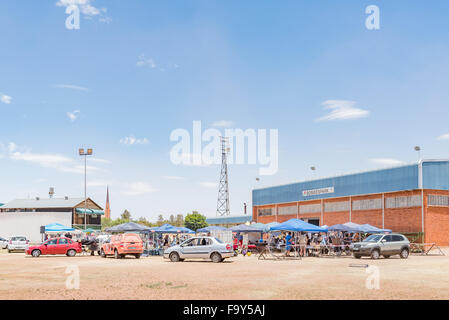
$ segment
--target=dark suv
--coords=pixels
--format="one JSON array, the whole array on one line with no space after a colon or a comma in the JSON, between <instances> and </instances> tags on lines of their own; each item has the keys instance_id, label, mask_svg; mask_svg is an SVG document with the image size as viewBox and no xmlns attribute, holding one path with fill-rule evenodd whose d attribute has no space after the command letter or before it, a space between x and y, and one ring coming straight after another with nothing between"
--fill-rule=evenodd
<instances>
[{"instance_id":1,"label":"dark suv","mask_svg":"<svg viewBox=\"0 0 449 320\"><path fill-rule=\"evenodd\" d=\"M408 239L404 236L400 234L375 234L371 235L361 242L354 243L353 249L353 253L354 257L358 259L364 256L369 256L373 259L378 259L381 255L385 258L388 258L393 255L400 255L400 257L404 259L408 258L410 250L410 243Z\"/></svg>"}]
</instances>

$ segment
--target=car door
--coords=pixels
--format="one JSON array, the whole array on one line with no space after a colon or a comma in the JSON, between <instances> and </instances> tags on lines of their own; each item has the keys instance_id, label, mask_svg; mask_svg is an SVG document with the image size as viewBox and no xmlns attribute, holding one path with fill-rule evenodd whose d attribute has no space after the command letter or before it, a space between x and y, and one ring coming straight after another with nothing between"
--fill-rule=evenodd
<instances>
[{"instance_id":1,"label":"car door","mask_svg":"<svg viewBox=\"0 0 449 320\"><path fill-rule=\"evenodd\" d=\"M181 245L181 251L180 253L182 258L196 258L196 257L198 238L192 238Z\"/></svg>"},{"instance_id":2,"label":"car door","mask_svg":"<svg viewBox=\"0 0 449 320\"><path fill-rule=\"evenodd\" d=\"M207 238L200 238L198 242L196 256L199 258L209 259L210 255L212 248L212 243L211 239Z\"/></svg>"},{"instance_id":3,"label":"car door","mask_svg":"<svg viewBox=\"0 0 449 320\"><path fill-rule=\"evenodd\" d=\"M399 235L392 235L392 252L396 254L399 254L402 248L404 241L403 237Z\"/></svg>"},{"instance_id":4,"label":"car door","mask_svg":"<svg viewBox=\"0 0 449 320\"><path fill-rule=\"evenodd\" d=\"M391 254L393 251L394 244L392 241L392 236L390 235L385 235L381 241L381 252L382 250L381 254Z\"/></svg>"},{"instance_id":5,"label":"car door","mask_svg":"<svg viewBox=\"0 0 449 320\"><path fill-rule=\"evenodd\" d=\"M57 240L56 238L52 239L51 239L46 242L44 248L45 246L45 252L44 254L52 255L56 254Z\"/></svg>"},{"instance_id":6,"label":"car door","mask_svg":"<svg viewBox=\"0 0 449 320\"><path fill-rule=\"evenodd\" d=\"M64 238L60 238L55 248L55 254L66 254L68 250L69 246L69 242L68 239Z\"/></svg>"}]
</instances>

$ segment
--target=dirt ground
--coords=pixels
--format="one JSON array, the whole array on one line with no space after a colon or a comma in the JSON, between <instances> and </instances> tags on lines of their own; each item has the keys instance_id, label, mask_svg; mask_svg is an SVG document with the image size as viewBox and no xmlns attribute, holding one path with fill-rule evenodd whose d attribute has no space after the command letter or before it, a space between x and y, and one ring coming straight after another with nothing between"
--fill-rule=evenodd
<instances>
[{"instance_id":1,"label":"dirt ground","mask_svg":"<svg viewBox=\"0 0 449 320\"><path fill-rule=\"evenodd\" d=\"M235 257L218 264L201 260L172 263L160 257L116 259L86 256L69 257L63 256L42 256L38 258L32 258L20 253L7 253L4 249L0 253L0 299L211 299L391 299L449 299L449 248L444 248L446 256L411 256L406 261L394 256L389 259L372 260L367 258L357 260L351 257L329 258L308 258L286 261L260 260L254 255L250 257ZM79 289L66 289L66 281L74 277L79 269ZM366 264L377 268L350 267L351 264ZM379 274L379 289L376 289L376 274Z\"/></svg>"}]
</instances>

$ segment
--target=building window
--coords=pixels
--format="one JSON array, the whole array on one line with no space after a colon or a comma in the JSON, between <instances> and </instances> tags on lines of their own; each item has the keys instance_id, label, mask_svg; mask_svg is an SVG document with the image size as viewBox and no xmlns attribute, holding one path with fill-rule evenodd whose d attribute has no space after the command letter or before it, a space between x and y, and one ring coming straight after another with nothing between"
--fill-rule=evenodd
<instances>
[{"instance_id":1,"label":"building window","mask_svg":"<svg viewBox=\"0 0 449 320\"><path fill-rule=\"evenodd\" d=\"M312 204L304 205L300 205L300 214L314 213L318 213L321 212L321 204L317 203L319 204Z\"/></svg>"},{"instance_id":2,"label":"building window","mask_svg":"<svg viewBox=\"0 0 449 320\"><path fill-rule=\"evenodd\" d=\"M278 215L296 215L297 213L297 206L295 205L291 205L293 206L286 206L278 207Z\"/></svg>"},{"instance_id":3,"label":"building window","mask_svg":"<svg viewBox=\"0 0 449 320\"><path fill-rule=\"evenodd\" d=\"M326 201L324 205L325 212L334 212L349 211L349 201L342 201L340 202L330 202L326 203Z\"/></svg>"},{"instance_id":4,"label":"building window","mask_svg":"<svg viewBox=\"0 0 449 320\"><path fill-rule=\"evenodd\" d=\"M377 198L375 199L355 200L352 203L352 210L369 210L382 209L382 198Z\"/></svg>"},{"instance_id":5,"label":"building window","mask_svg":"<svg viewBox=\"0 0 449 320\"><path fill-rule=\"evenodd\" d=\"M268 216L272 215L272 208L266 208L262 209L258 209L258 216Z\"/></svg>"},{"instance_id":6,"label":"building window","mask_svg":"<svg viewBox=\"0 0 449 320\"><path fill-rule=\"evenodd\" d=\"M392 209L396 208L415 207L420 207L421 205L421 196L419 195L414 195L412 196L405 196L386 198L386 208Z\"/></svg>"},{"instance_id":7,"label":"building window","mask_svg":"<svg viewBox=\"0 0 449 320\"><path fill-rule=\"evenodd\" d=\"M449 196L439 195L429 195L428 198L428 205L431 206L449 206Z\"/></svg>"}]
</instances>

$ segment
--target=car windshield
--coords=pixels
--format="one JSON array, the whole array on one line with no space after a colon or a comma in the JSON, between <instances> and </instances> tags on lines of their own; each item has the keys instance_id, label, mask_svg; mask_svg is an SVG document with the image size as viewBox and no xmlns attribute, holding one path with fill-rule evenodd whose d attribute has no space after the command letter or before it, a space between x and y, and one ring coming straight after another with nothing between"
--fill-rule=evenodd
<instances>
[{"instance_id":1,"label":"car windshield","mask_svg":"<svg viewBox=\"0 0 449 320\"><path fill-rule=\"evenodd\" d=\"M378 242L382 237L382 235L370 235L370 236L363 240L363 242Z\"/></svg>"},{"instance_id":2,"label":"car windshield","mask_svg":"<svg viewBox=\"0 0 449 320\"><path fill-rule=\"evenodd\" d=\"M219 243L223 243L220 239L216 238L213 238Z\"/></svg>"},{"instance_id":3,"label":"car windshield","mask_svg":"<svg viewBox=\"0 0 449 320\"><path fill-rule=\"evenodd\" d=\"M24 237L14 237L10 240L15 241L26 241L26 238Z\"/></svg>"}]
</instances>

